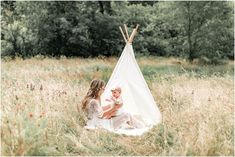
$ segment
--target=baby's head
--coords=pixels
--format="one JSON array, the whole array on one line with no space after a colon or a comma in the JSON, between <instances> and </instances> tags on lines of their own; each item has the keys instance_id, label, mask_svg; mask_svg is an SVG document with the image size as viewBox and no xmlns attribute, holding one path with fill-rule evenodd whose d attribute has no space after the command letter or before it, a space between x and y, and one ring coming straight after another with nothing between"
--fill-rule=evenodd
<instances>
[{"instance_id":1,"label":"baby's head","mask_svg":"<svg viewBox=\"0 0 235 157\"><path fill-rule=\"evenodd\" d=\"M121 94L121 88L117 86L118 87L115 87L111 89L112 95L113 97L118 98Z\"/></svg>"}]
</instances>

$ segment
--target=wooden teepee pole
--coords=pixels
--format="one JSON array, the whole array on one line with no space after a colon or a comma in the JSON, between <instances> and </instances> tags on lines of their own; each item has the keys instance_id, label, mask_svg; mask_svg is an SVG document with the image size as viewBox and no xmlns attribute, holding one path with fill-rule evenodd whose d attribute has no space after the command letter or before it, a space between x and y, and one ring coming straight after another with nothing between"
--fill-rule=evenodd
<instances>
[{"instance_id":1,"label":"wooden teepee pole","mask_svg":"<svg viewBox=\"0 0 235 157\"><path fill-rule=\"evenodd\" d=\"M129 41L129 43L132 43L133 40L135 35L136 35L139 25L138 23L136 27L131 34Z\"/></svg>"},{"instance_id":2,"label":"wooden teepee pole","mask_svg":"<svg viewBox=\"0 0 235 157\"><path fill-rule=\"evenodd\" d=\"M127 39L129 42L129 37L130 39L128 32L127 26L128 25L124 24L125 31Z\"/></svg>"},{"instance_id":3,"label":"wooden teepee pole","mask_svg":"<svg viewBox=\"0 0 235 157\"><path fill-rule=\"evenodd\" d=\"M121 27L119 25L119 28L125 41L127 44L127 40L125 36Z\"/></svg>"}]
</instances>

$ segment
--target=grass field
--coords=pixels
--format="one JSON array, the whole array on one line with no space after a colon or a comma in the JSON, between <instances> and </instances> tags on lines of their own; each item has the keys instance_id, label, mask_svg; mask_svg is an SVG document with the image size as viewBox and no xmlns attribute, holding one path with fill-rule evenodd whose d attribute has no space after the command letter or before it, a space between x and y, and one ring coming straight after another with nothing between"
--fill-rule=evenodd
<instances>
[{"instance_id":1,"label":"grass field","mask_svg":"<svg viewBox=\"0 0 235 157\"><path fill-rule=\"evenodd\" d=\"M90 131L83 129L84 123L83 116L76 108L81 102L88 89L90 81L95 77L103 79L107 82L110 75L118 59L116 58L79 59L81 58L68 59L64 58L58 59L45 58L45 59L36 58L25 60L20 59L5 61L2 60L1 69L1 154L4 155L143 155L234 155L234 65L232 61L225 65L215 66L204 66L196 63L192 64L182 59L170 58L146 57L142 57L137 59L145 78L162 114L163 119L162 123L156 126L147 133L139 137L130 137L123 135L119 135L102 130Z\"/></svg>"}]
</instances>

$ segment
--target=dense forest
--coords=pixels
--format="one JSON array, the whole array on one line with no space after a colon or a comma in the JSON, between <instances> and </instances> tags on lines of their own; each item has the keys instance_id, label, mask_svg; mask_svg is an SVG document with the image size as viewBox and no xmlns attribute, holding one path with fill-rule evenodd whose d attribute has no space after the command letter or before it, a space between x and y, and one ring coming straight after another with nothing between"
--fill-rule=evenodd
<instances>
[{"instance_id":1,"label":"dense forest","mask_svg":"<svg viewBox=\"0 0 235 157\"><path fill-rule=\"evenodd\" d=\"M1 1L1 57L9 56L13 58L17 56L27 58L39 55L55 57L64 56L71 57L76 56L85 57L108 56L119 56L124 46L124 42L122 36L118 27L125 23L131 31L136 24L140 25L138 33L133 43L135 52L139 55L174 56L186 58L191 61L198 59L214 64L218 63L222 60L230 59L234 59L234 2L230 1L177 1L173 2L153 1L62 1Z\"/></svg>"}]
</instances>

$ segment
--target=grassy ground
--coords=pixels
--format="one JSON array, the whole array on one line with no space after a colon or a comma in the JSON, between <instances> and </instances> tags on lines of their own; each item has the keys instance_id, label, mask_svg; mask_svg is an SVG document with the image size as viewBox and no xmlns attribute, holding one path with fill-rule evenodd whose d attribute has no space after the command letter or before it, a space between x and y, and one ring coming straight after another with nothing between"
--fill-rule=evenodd
<instances>
[{"instance_id":1,"label":"grassy ground","mask_svg":"<svg viewBox=\"0 0 235 157\"><path fill-rule=\"evenodd\" d=\"M163 122L155 127L147 133L140 137L130 137L111 133L104 130L90 131L83 129L84 121L81 113L77 111L76 106L80 104L81 100L86 93L88 89L90 81L95 77L104 79L106 83L117 61L117 58L99 59L36 59L23 60L19 59L12 61L2 61L1 74L1 142L2 145L1 150L2 155L234 155L234 84L233 80L234 76L233 62L219 66L204 66L196 64L191 64L181 59L167 58L153 58L143 57L138 59L139 64L146 80L162 114Z\"/></svg>"}]
</instances>

